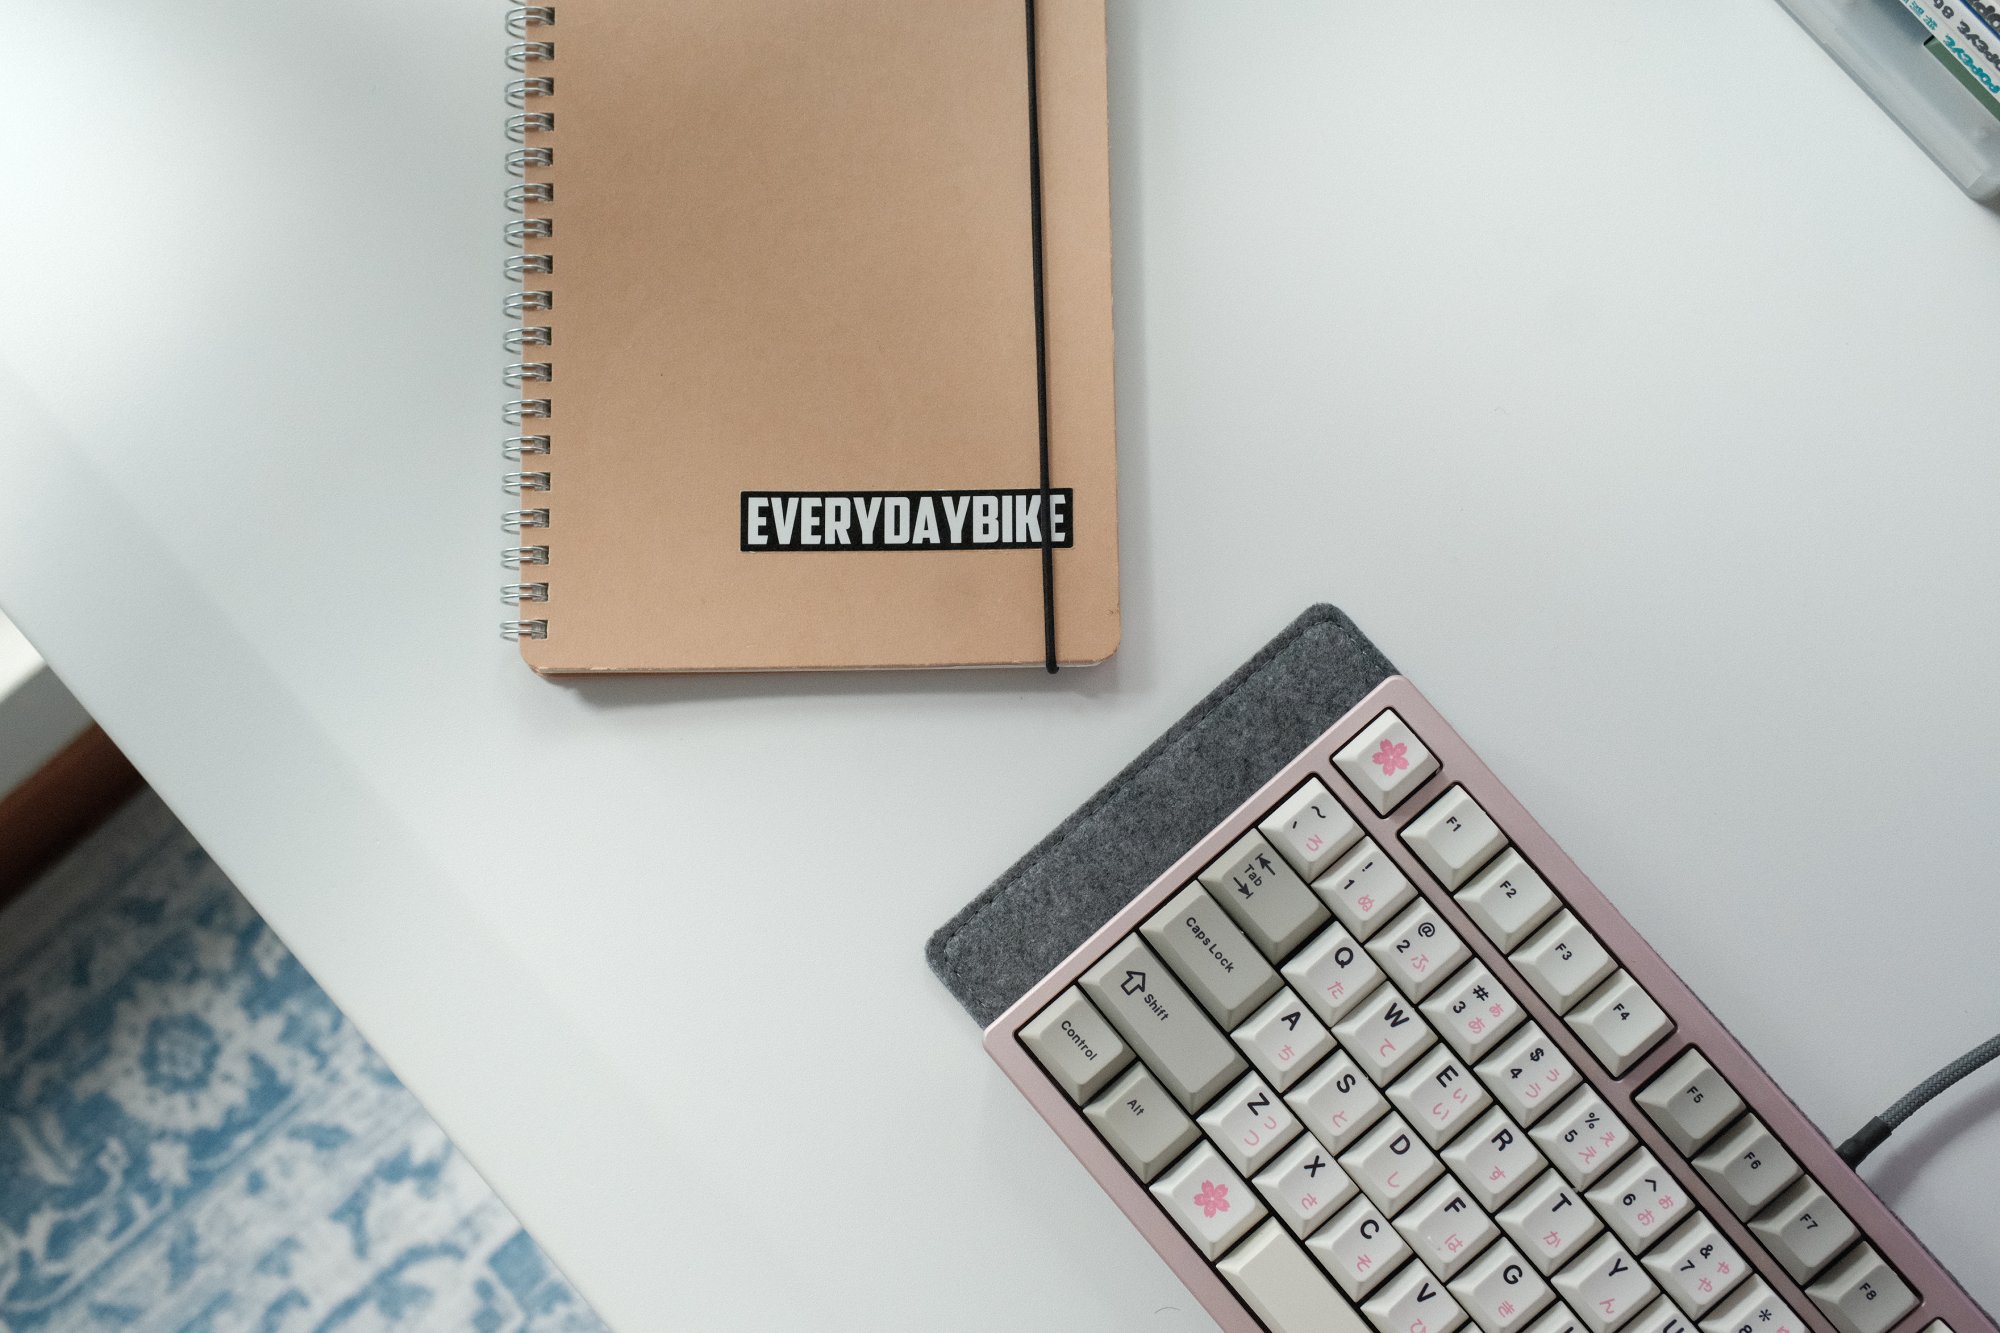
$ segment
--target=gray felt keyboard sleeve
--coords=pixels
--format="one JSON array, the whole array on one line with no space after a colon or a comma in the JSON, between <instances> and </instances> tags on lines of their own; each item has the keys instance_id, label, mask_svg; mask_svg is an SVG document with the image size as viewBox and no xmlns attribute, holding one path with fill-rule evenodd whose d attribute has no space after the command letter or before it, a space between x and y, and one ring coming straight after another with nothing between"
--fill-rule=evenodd
<instances>
[{"instance_id":1,"label":"gray felt keyboard sleeve","mask_svg":"<svg viewBox=\"0 0 2000 1333\"><path fill-rule=\"evenodd\" d=\"M933 972L984 1028L1367 693L1396 671L1390 662L1342 612L1324 603L1309 608L931 937L925 950Z\"/></svg>"}]
</instances>

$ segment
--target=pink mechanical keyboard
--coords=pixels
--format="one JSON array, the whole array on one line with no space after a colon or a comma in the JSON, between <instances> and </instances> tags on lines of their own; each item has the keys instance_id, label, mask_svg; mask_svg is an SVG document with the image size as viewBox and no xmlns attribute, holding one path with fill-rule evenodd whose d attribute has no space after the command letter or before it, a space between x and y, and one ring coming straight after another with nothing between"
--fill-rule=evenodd
<instances>
[{"instance_id":1,"label":"pink mechanical keyboard","mask_svg":"<svg viewBox=\"0 0 2000 1333\"><path fill-rule=\"evenodd\" d=\"M1383 683L995 1022L984 1037L989 1052L1225 1329L1308 1333L1995 1333L1995 1326L1408 682Z\"/></svg>"}]
</instances>

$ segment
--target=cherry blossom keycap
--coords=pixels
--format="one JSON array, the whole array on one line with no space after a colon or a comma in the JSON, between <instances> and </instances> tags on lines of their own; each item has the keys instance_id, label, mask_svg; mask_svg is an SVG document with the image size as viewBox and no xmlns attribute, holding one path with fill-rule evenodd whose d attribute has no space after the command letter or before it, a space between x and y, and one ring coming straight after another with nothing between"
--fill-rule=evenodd
<instances>
[{"instance_id":1,"label":"cherry blossom keycap","mask_svg":"<svg viewBox=\"0 0 2000 1333\"><path fill-rule=\"evenodd\" d=\"M1405 678L1382 684L988 1028L987 1049L1226 1330L1303 1333L2000 1333L1995 1324L1921 1246Z\"/></svg>"}]
</instances>

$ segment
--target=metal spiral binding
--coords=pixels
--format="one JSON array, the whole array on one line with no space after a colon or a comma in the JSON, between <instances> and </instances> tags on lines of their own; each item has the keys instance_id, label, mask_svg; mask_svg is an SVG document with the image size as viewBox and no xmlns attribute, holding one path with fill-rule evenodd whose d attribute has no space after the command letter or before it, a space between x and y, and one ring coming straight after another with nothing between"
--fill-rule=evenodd
<instances>
[{"instance_id":1,"label":"metal spiral binding","mask_svg":"<svg viewBox=\"0 0 2000 1333\"><path fill-rule=\"evenodd\" d=\"M506 84L506 102L522 110L505 121L505 135L520 146L506 154L506 169L515 176L554 165L553 148L526 145L526 138L555 130L555 113L527 109L532 100L553 96L554 78L526 72L530 66L555 59L555 43L530 37L530 30L552 28L557 20L554 6L522 5L507 10L506 31L517 40L506 48L507 65L525 75ZM503 369L503 381L518 393L528 384L551 382L554 372L551 362L525 360L526 348L551 346L552 328L526 322L532 312L551 310L554 300L551 291L524 289L507 295L502 306L508 318L522 322L503 336L507 351L520 358ZM524 181L505 191L508 210L524 215L505 224L505 242L522 253L508 256L503 267L508 278L525 282L532 275L553 273L554 256L527 251L528 241L553 236L552 219L526 216L529 207L553 202L556 193L551 183ZM502 442L502 455L519 467L525 459L547 457L551 451L550 436L540 433L511 435ZM515 470L502 474L502 489L517 498L550 492L552 478L547 470ZM521 396L504 403L503 420L516 425L553 416L550 399ZM502 549L502 566L514 570L551 563L547 544L520 544ZM502 601L513 606L548 602L549 585L545 580L502 584ZM515 534L549 527L548 507L512 509L501 516L504 529ZM501 622L501 636L510 640L548 638L547 618L515 618Z\"/></svg>"}]
</instances>

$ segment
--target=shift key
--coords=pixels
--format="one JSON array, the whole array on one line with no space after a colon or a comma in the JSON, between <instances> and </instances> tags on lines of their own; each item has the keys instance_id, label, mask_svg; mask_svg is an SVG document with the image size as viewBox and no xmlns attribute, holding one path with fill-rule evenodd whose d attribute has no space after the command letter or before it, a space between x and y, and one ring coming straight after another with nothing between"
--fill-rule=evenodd
<instances>
[{"instance_id":1,"label":"shift key","mask_svg":"<svg viewBox=\"0 0 2000 1333\"><path fill-rule=\"evenodd\" d=\"M1211 1014L1225 1029L1234 1030L1280 987L1279 976L1229 916L1199 884L1189 884L1140 928L1148 944L1173 967L1176 976L1197 994Z\"/></svg>"},{"instance_id":2,"label":"shift key","mask_svg":"<svg viewBox=\"0 0 2000 1333\"><path fill-rule=\"evenodd\" d=\"M1248 1067L1240 1055L1147 945L1135 935L1119 941L1081 980L1084 991L1186 1110L1193 1112L1205 1107Z\"/></svg>"}]
</instances>

